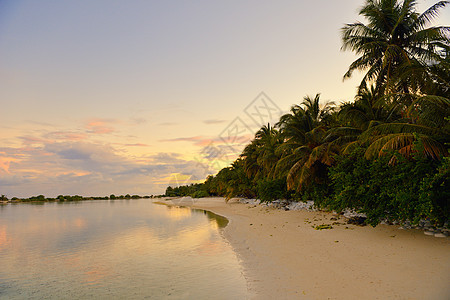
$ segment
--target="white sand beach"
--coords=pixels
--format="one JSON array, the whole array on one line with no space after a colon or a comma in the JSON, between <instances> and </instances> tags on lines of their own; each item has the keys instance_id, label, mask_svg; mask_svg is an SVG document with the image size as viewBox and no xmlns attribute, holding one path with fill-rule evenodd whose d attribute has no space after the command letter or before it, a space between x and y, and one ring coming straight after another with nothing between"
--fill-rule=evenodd
<instances>
[{"instance_id":1,"label":"white sand beach","mask_svg":"<svg viewBox=\"0 0 450 300\"><path fill-rule=\"evenodd\" d=\"M240 203L235 200L225 202L224 198L212 198L194 199L187 198L182 201L180 199L168 200L169 204L188 206L208 210L228 218L230 222L222 233L235 250L241 261L252 299L450 299L450 238L438 238L427 236L420 230L399 230L397 226L380 225L375 228L368 226L363 227L345 224L345 219L326 212L287 211ZM333 224L333 229L315 230L312 225ZM334 217L339 220L329 220Z\"/></svg>"}]
</instances>

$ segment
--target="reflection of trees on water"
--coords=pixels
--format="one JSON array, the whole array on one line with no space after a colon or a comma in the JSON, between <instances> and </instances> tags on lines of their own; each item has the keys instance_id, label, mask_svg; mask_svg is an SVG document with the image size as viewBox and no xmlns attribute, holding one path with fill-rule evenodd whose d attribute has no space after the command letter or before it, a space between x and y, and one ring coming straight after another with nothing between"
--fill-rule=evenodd
<instances>
[{"instance_id":1,"label":"reflection of trees on water","mask_svg":"<svg viewBox=\"0 0 450 300\"><path fill-rule=\"evenodd\" d=\"M228 223L229 222L228 219L222 216L216 214L212 212L205 210L197 210L199 211L203 211L203 212L208 218L208 219L216 222L219 228L224 228Z\"/></svg>"}]
</instances>

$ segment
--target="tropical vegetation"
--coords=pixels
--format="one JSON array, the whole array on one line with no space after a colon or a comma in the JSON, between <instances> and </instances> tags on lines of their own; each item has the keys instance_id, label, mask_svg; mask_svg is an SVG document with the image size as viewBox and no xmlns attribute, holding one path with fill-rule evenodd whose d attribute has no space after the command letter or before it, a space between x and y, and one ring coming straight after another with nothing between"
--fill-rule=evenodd
<instances>
[{"instance_id":1,"label":"tropical vegetation","mask_svg":"<svg viewBox=\"0 0 450 300\"><path fill-rule=\"evenodd\" d=\"M438 224L448 221L450 214L450 161L449 157L450 133L450 26L429 26L439 12L450 1L439 1L422 13L416 12L417 0L367 0L359 12L367 21L347 24L342 28L342 49L352 51L358 56L344 75L344 79L351 77L355 71L365 72L354 99L338 105L332 102L321 103L319 94L304 97L300 104L294 105L275 125L268 124L263 126L232 165L219 171L215 176L209 176L204 183L186 187L168 188L168 195L175 190L184 190L184 195L206 196L211 195L230 197L257 197L265 201L283 198L295 200L314 200L317 207L338 211L353 209L366 214L370 224L375 225L384 219L417 221L425 217Z\"/></svg>"}]
</instances>

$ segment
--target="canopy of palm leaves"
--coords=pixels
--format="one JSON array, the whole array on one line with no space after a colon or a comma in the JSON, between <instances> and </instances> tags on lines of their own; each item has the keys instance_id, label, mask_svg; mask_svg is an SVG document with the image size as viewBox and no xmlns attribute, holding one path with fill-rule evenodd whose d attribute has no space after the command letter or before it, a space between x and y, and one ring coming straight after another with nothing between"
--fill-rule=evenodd
<instances>
[{"instance_id":1,"label":"canopy of palm leaves","mask_svg":"<svg viewBox=\"0 0 450 300\"><path fill-rule=\"evenodd\" d=\"M359 13L367 19L367 24L359 22L345 25L342 29L343 50L351 50L360 57L352 63L343 78L349 78L355 70L367 71L359 87L364 88L368 82L375 82L378 89L384 89L406 93L423 90L427 84L434 83L443 84L448 77L449 66L448 61L448 56L450 52L449 37L450 28L442 26L438 27L426 27L437 16L440 9L447 5L449 1L440 1L421 14L417 13L415 9L418 1L410 0L399 1L395 0L367 0ZM438 74L447 73L446 79ZM433 67L440 64L440 71Z\"/></svg>"}]
</instances>

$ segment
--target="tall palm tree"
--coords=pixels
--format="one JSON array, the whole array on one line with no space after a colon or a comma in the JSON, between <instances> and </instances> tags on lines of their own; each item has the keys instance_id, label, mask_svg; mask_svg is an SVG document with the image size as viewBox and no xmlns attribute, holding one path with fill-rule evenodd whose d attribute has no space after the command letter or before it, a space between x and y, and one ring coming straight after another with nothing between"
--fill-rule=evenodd
<instances>
[{"instance_id":1,"label":"tall palm tree","mask_svg":"<svg viewBox=\"0 0 450 300\"><path fill-rule=\"evenodd\" d=\"M326 122L329 118L333 109L332 103L328 103L322 107L319 106L320 94L316 94L314 98L308 96L304 97L303 102L299 105L295 105L291 107L290 113L283 115L277 125L280 129L280 134L284 141L278 148L277 151L281 158L279 159L275 168L275 174L282 177L287 176L288 189L300 189L306 184L326 165L331 165L333 160L331 154L332 149L329 144L322 142L326 135L327 129Z\"/></svg>"},{"instance_id":2,"label":"tall palm tree","mask_svg":"<svg viewBox=\"0 0 450 300\"><path fill-rule=\"evenodd\" d=\"M351 50L360 56L350 66L343 79L349 78L355 70L367 71L359 88L363 88L368 82L375 82L377 89L406 94L416 90L420 90L425 82L440 81L439 77L433 76L433 66L439 64L448 72L448 64L443 65L450 52L449 27L426 27L438 14L439 10L447 5L449 1L439 1L421 14L416 13L416 0L367 0L359 13L369 21L366 25L360 22L345 25L342 29L342 39L343 43L342 50Z\"/></svg>"}]
</instances>

